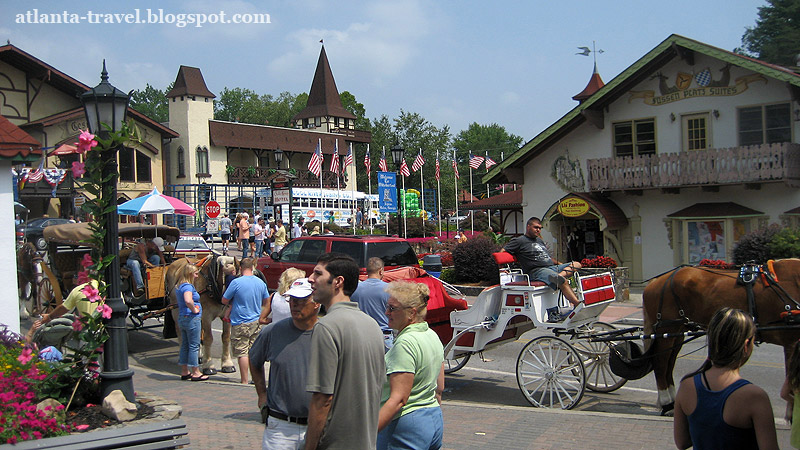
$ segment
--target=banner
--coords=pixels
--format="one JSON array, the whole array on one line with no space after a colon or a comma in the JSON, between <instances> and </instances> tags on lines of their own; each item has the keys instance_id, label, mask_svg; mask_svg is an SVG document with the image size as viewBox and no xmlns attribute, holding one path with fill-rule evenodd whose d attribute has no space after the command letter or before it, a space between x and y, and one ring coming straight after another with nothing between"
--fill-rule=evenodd
<instances>
[{"instance_id":1,"label":"banner","mask_svg":"<svg viewBox=\"0 0 800 450\"><path fill-rule=\"evenodd\" d=\"M396 173L392 172L377 172L379 205L379 211L382 213L396 213L398 209L397 194Z\"/></svg>"}]
</instances>

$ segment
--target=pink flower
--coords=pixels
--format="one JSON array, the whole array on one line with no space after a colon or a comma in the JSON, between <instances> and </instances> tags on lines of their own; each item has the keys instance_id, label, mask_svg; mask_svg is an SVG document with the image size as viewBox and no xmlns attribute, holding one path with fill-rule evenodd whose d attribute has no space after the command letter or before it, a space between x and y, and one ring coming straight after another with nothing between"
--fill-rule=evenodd
<instances>
[{"instance_id":1,"label":"pink flower","mask_svg":"<svg viewBox=\"0 0 800 450\"><path fill-rule=\"evenodd\" d=\"M84 129L79 136L79 141L77 144L77 149L79 153L84 153L90 150L97 145L97 141L94 140L95 136Z\"/></svg>"},{"instance_id":2,"label":"pink flower","mask_svg":"<svg viewBox=\"0 0 800 450\"><path fill-rule=\"evenodd\" d=\"M82 424L80 425L76 425L75 428L78 431L84 431L88 429L90 425L86 424Z\"/></svg>"},{"instance_id":3,"label":"pink flower","mask_svg":"<svg viewBox=\"0 0 800 450\"><path fill-rule=\"evenodd\" d=\"M105 304L101 304L97 309L101 314L104 319L110 319L111 317L112 311L111 307Z\"/></svg>"},{"instance_id":4,"label":"pink flower","mask_svg":"<svg viewBox=\"0 0 800 450\"><path fill-rule=\"evenodd\" d=\"M17 359L23 364L27 364L33 357L33 354L32 349L28 348L24 348L26 349L23 349L20 355Z\"/></svg>"},{"instance_id":5,"label":"pink flower","mask_svg":"<svg viewBox=\"0 0 800 450\"><path fill-rule=\"evenodd\" d=\"M79 320L74 320L72 324L72 329L73 327L74 331L79 332L83 329L83 323Z\"/></svg>"},{"instance_id":6,"label":"pink flower","mask_svg":"<svg viewBox=\"0 0 800 450\"><path fill-rule=\"evenodd\" d=\"M72 171L75 178L81 178L86 171L85 168L85 164L81 162L77 161L76 161L72 163Z\"/></svg>"},{"instance_id":7,"label":"pink flower","mask_svg":"<svg viewBox=\"0 0 800 450\"><path fill-rule=\"evenodd\" d=\"M81 284L88 283L90 280L88 271L80 271L78 274L77 280L78 284Z\"/></svg>"},{"instance_id":8,"label":"pink flower","mask_svg":"<svg viewBox=\"0 0 800 450\"><path fill-rule=\"evenodd\" d=\"M85 269L86 269L94 264L93 263L90 253L85 253L81 260L81 266Z\"/></svg>"},{"instance_id":9,"label":"pink flower","mask_svg":"<svg viewBox=\"0 0 800 450\"><path fill-rule=\"evenodd\" d=\"M87 284L81 291L91 303L97 302L100 298L98 289L94 288L91 284Z\"/></svg>"}]
</instances>

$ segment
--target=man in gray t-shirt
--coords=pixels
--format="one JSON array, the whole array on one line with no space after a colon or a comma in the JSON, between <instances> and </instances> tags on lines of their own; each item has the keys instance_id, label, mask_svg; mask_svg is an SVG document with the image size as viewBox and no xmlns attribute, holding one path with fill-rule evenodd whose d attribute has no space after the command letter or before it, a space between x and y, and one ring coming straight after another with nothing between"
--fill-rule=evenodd
<instances>
[{"instance_id":1,"label":"man in gray t-shirt","mask_svg":"<svg viewBox=\"0 0 800 450\"><path fill-rule=\"evenodd\" d=\"M312 395L306 391L306 380L308 372L312 330L317 321L320 305L311 298L312 289L307 279L303 278L295 281L285 295L289 298L292 317L268 325L262 329L249 351L250 371L258 396L258 405L261 409L262 421L267 422L262 443L262 449L288 448L297 448L304 443L308 420L308 408ZM267 388L263 364L270 361L269 374L270 385Z\"/></svg>"},{"instance_id":2,"label":"man in gray t-shirt","mask_svg":"<svg viewBox=\"0 0 800 450\"><path fill-rule=\"evenodd\" d=\"M312 395L309 411L309 424L306 436L306 450L322 449L367 450L376 448L378 417L382 385L386 377L385 371L383 337L380 329L374 320L359 310L357 305L349 300L358 283L358 266L350 256L329 252L320 257L309 280L312 286L314 299L326 307L327 314L319 320L312 335L310 364L306 388Z\"/></svg>"},{"instance_id":3,"label":"man in gray t-shirt","mask_svg":"<svg viewBox=\"0 0 800 450\"><path fill-rule=\"evenodd\" d=\"M228 248L228 244L230 239L232 226L232 222L227 213L225 213L223 217L219 222L219 227L220 237L222 241L223 251L224 254L227 254Z\"/></svg>"}]
</instances>

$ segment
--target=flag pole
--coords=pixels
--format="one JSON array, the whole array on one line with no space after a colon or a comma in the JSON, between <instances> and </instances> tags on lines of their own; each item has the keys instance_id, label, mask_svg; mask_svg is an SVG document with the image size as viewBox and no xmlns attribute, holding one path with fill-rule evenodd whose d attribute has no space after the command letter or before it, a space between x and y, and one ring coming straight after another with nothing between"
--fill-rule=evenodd
<instances>
[{"instance_id":1,"label":"flag pole","mask_svg":"<svg viewBox=\"0 0 800 450\"><path fill-rule=\"evenodd\" d=\"M339 164L338 147L338 139L336 139L335 144L336 145L334 155L333 157L336 159L336 169L335 175L336 173L337 187L337 208L341 214L341 199L340 180L340 176L339 172L340 168ZM333 217L335 218L335 213ZM335 224L335 219L334 221Z\"/></svg>"},{"instance_id":2,"label":"flag pole","mask_svg":"<svg viewBox=\"0 0 800 450\"><path fill-rule=\"evenodd\" d=\"M489 230L494 231L492 228L491 215L491 209L487 209L488 221ZM487 181L486 185L487 193L487 199L491 198L490 197L490 193L489 184ZM487 152L486 150L484 163L488 165L488 150ZM486 168L488 174L490 168Z\"/></svg>"},{"instance_id":3,"label":"flag pole","mask_svg":"<svg viewBox=\"0 0 800 450\"><path fill-rule=\"evenodd\" d=\"M438 237L441 241L441 192L440 181L437 173L437 207L438 229L439 232ZM437 148L436 158L436 162L437 168L439 165L439 151Z\"/></svg>"},{"instance_id":4,"label":"flag pole","mask_svg":"<svg viewBox=\"0 0 800 450\"><path fill-rule=\"evenodd\" d=\"M370 155L370 169L367 170L368 186L368 192L367 203L369 206L370 214L372 210L371 197L371 156L370 152L369 143L367 143L367 154ZM373 232L373 227L371 219L367 218L369 224L370 234L374 233Z\"/></svg>"},{"instance_id":5,"label":"flag pole","mask_svg":"<svg viewBox=\"0 0 800 450\"><path fill-rule=\"evenodd\" d=\"M389 212L386 212L385 214L386 234L389 235L389 224L390 216ZM381 159L383 161L385 161L385 146L382 146L382 150ZM398 218L398 228L399 226L399 216ZM395 190L396 188L396 180L395 182ZM399 234L399 229L398 231L398 236ZM379 170L381 169L379 166Z\"/></svg>"},{"instance_id":6,"label":"flag pole","mask_svg":"<svg viewBox=\"0 0 800 450\"><path fill-rule=\"evenodd\" d=\"M470 190L470 204L472 201L473 196L474 198L473 189L473 185L472 166L470 162L469 168ZM471 233L474 234L474 210L473 210L471 215L470 213L471 223Z\"/></svg>"},{"instance_id":7,"label":"flag pole","mask_svg":"<svg viewBox=\"0 0 800 450\"><path fill-rule=\"evenodd\" d=\"M422 208L421 209L421 216L422 226L423 238L426 237L425 229L426 209L425 211L424 193L423 170L424 164L423 167L420 167L420 184L421 204ZM422 151L420 147L419 152L420 156Z\"/></svg>"},{"instance_id":8,"label":"flag pole","mask_svg":"<svg viewBox=\"0 0 800 450\"><path fill-rule=\"evenodd\" d=\"M350 142L349 147L349 153L350 157L353 161L352 165L353 167L353 177L351 185L351 206L356 209L351 208L353 217L353 234L356 235L356 229L359 224L355 223L356 212L358 207L356 202L355 193L356 172L355 161L352 150L352 142ZM362 223L363 221L363 212L362 214Z\"/></svg>"},{"instance_id":9,"label":"flag pole","mask_svg":"<svg viewBox=\"0 0 800 450\"><path fill-rule=\"evenodd\" d=\"M504 152L501 151L501 164L504 160ZM502 193L505 193L505 183L503 183L502 186Z\"/></svg>"},{"instance_id":10,"label":"flag pole","mask_svg":"<svg viewBox=\"0 0 800 450\"><path fill-rule=\"evenodd\" d=\"M454 175L455 197L456 227L458 230L458 219L459 215L458 202L458 178L455 173L455 171L457 166L456 151L454 147L453 152L453 157Z\"/></svg>"},{"instance_id":11,"label":"flag pole","mask_svg":"<svg viewBox=\"0 0 800 450\"><path fill-rule=\"evenodd\" d=\"M320 213L322 216L320 220L321 226L321 233L324 234L324 200L322 174L322 169L324 165L322 160L320 160L320 173L319 177L320 185L320 209L321 209ZM321 137L318 141L318 146L320 158L322 157L321 142Z\"/></svg>"},{"instance_id":12,"label":"flag pole","mask_svg":"<svg viewBox=\"0 0 800 450\"><path fill-rule=\"evenodd\" d=\"M402 205L401 212L403 217L404 229L404 239L407 239L407 210L405 207L406 188L405 187L405 176L401 172L402 184L402 189L403 193L402 198Z\"/></svg>"}]
</instances>

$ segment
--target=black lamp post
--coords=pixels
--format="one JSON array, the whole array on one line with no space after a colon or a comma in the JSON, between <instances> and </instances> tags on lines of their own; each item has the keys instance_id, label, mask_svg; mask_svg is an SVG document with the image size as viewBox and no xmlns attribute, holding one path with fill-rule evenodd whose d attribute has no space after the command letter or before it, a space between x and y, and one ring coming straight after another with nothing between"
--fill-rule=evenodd
<instances>
[{"instance_id":1,"label":"black lamp post","mask_svg":"<svg viewBox=\"0 0 800 450\"><path fill-rule=\"evenodd\" d=\"M401 165L404 158L405 149L398 144L400 143L396 143L390 150L394 164L395 164L396 171L399 175ZM400 200L399 202L400 210L400 216L398 216L398 235L400 235L400 218L402 217L405 224L404 204L405 200L405 195L404 178L401 173L400 176L402 179L403 192L403 196L399 196ZM404 231L403 236L406 237L407 230L407 226L404 226Z\"/></svg>"},{"instance_id":2,"label":"black lamp post","mask_svg":"<svg viewBox=\"0 0 800 450\"><path fill-rule=\"evenodd\" d=\"M106 303L112 310L112 315L106 326L110 338L105 345L103 370L100 376L103 397L118 389L122 391L128 401L134 402L134 393L132 380L133 372L128 365L127 331L126 320L128 309L121 297L118 232L117 195L117 148L103 151L103 171L102 198L112 206L104 216L106 224L106 233L103 246L105 254L114 256L112 263L106 268L105 279L107 284ZM81 101L84 107L90 132L106 138L110 131L100 124L108 125L112 132L120 131L125 120L130 96L109 84L104 60L100 84L81 95Z\"/></svg>"}]
</instances>

